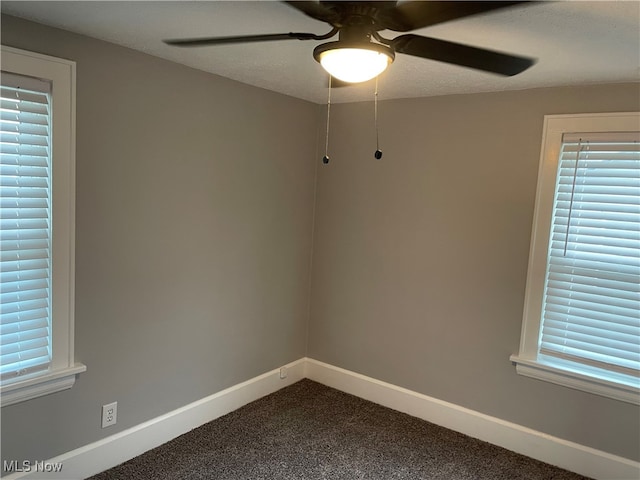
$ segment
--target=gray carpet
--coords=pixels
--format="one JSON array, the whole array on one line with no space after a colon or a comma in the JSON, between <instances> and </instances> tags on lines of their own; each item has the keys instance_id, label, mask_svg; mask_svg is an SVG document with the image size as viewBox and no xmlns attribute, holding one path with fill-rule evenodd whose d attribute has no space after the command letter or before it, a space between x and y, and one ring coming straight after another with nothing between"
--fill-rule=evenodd
<instances>
[{"instance_id":1,"label":"gray carpet","mask_svg":"<svg viewBox=\"0 0 640 480\"><path fill-rule=\"evenodd\" d=\"M344 393L305 379L198 428L127 462L94 476L90 480L200 480L204 479L245 480L263 479L304 480L329 479L344 480L421 479L464 480L468 479L523 480L579 480L585 477L566 471Z\"/></svg>"}]
</instances>

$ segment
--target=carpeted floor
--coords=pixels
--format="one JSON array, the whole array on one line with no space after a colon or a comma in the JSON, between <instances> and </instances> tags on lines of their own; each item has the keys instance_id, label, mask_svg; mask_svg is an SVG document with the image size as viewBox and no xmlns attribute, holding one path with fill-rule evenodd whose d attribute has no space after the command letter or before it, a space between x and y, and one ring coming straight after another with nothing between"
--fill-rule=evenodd
<instances>
[{"instance_id":1,"label":"carpeted floor","mask_svg":"<svg viewBox=\"0 0 640 480\"><path fill-rule=\"evenodd\" d=\"M198 480L209 479L232 480L313 480L320 479L353 480L415 479L444 480L577 480L586 478L398 412L305 379L198 428L125 463L94 476L90 480Z\"/></svg>"}]
</instances>

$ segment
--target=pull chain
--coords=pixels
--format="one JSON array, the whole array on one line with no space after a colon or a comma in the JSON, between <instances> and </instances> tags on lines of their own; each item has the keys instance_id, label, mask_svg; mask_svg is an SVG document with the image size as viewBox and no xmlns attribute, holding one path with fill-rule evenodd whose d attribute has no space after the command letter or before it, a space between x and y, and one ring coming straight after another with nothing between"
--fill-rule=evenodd
<instances>
[{"instance_id":1,"label":"pull chain","mask_svg":"<svg viewBox=\"0 0 640 480\"><path fill-rule=\"evenodd\" d=\"M330 160L328 154L329 134L330 118L331 96L332 81L332 77L330 74L329 77L328 91L327 112L326 129L325 150L325 154L322 159L324 164L328 164Z\"/></svg>"},{"instance_id":2,"label":"pull chain","mask_svg":"<svg viewBox=\"0 0 640 480\"><path fill-rule=\"evenodd\" d=\"M373 156L377 159L382 159L382 152L379 148L379 143L378 120L378 77L376 77L375 85L374 102L374 117L376 137L376 150Z\"/></svg>"}]
</instances>

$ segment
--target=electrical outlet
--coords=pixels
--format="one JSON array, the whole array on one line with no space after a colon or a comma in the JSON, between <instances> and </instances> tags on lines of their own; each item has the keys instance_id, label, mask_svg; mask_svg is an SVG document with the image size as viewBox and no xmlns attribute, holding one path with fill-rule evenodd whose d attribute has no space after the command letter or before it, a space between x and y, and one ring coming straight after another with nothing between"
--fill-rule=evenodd
<instances>
[{"instance_id":1,"label":"electrical outlet","mask_svg":"<svg viewBox=\"0 0 640 480\"><path fill-rule=\"evenodd\" d=\"M117 420L117 401L109 404L102 406L102 429L116 424Z\"/></svg>"},{"instance_id":2,"label":"electrical outlet","mask_svg":"<svg viewBox=\"0 0 640 480\"><path fill-rule=\"evenodd\" d=\"M280 379L284 379L287 378L287 368L285 367L281 367L279 373L279 375Z\"/></svg>"}]
</instances>

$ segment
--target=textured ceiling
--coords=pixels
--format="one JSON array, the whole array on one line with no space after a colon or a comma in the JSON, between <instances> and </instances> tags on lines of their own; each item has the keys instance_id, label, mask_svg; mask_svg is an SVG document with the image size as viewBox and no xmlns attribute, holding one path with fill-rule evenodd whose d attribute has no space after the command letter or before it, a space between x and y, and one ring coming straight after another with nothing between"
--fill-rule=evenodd
<instances>
[{"instance_id":1,"label":"textured ceiling","mask_svg":"<svg viewBox=\"0 0 640 480\"><path fill-rule=\"evenodd\" d=\"M532 3L442 24L412 32L457 42L537 58L538 63L520 75L507 78L456 66L400 55L379 80L380 99L522 89L549 86L640 81L640 1L590 2L570 1ZM146 1L124 2L76 1L67 2L1 1L2 12L107 41L242 82L318 103L325 103L327 76L311 55L314 46L322 42L289 40L257 44L233 45L184 49L165 45L161 40L165 38L295 32L327 33L327 25L306 16L283 3L272 1L213 1ZM373 82L337 89L332 94L333 103L372 100ZM382 32L389 39L399 34L393 32Z\"/></svg>"}]
</instances>

